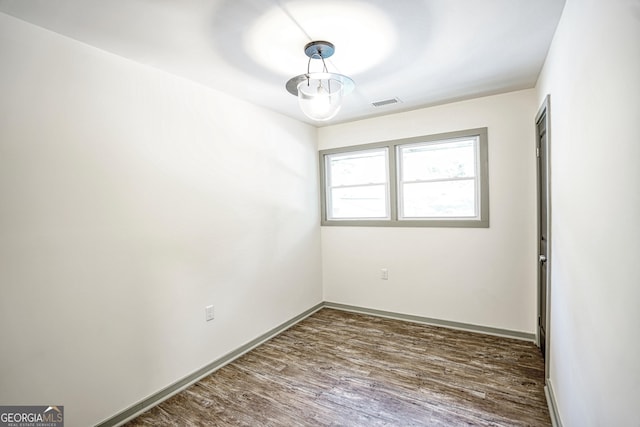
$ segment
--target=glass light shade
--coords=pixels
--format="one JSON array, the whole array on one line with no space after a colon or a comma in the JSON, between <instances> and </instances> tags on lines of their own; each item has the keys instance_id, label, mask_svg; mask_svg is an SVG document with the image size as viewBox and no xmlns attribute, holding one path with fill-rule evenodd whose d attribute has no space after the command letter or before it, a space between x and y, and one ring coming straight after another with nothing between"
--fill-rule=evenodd
<instances>
[{"instance_id":1,"label":"glass light shade","mask_svg":"<svg viewBox=\"0 0 640 427\"><path fill-rule=\"evenodd\" d=\"M309 78L300 82L297 87L299 105L304 114L310 118L317 121L324 121L329 120L337 114L341 108L344 89L342 82L334 79L319 79Z\"/></svg>"}]
</instances>

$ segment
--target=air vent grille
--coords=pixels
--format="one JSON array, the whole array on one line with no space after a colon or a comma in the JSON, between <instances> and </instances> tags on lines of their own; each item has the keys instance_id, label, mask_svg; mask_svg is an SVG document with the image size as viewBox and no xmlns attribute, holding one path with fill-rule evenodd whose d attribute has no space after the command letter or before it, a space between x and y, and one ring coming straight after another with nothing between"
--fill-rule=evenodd
<instances>
[{"instance_id":1,"label":"air vent grille","mask_svg":"<svg viewBox=\"0 0 640 427\"><path fill-rule=\"evenodd\" d=\"M372 102L372 105L375 107L380 107L388 105L396 104L401 102L400 99L396 98L389 98L391 99L382 100L374 102Z\"/></svg>"}]
</instances>

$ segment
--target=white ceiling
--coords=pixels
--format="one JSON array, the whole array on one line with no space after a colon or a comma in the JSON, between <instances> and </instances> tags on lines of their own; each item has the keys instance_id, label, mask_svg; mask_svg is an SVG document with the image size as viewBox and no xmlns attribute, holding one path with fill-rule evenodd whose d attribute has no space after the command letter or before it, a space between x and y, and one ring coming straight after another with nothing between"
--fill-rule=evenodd
<instances>
[{"instance_id":1,"label":"white ceiling","mask_svg":"<svg viewBox=\"0 0 640 427\"><path fill-rule=\"evenodd\" d=\"M566 0L220 0L0 0L0 11L101 49L166 71L217 89L300 120L311 123L299 110L296 98L284 90L287 79L305 72L308 60L303 51L304 44L312 40L329 40L337 49L328 62L329 70L348 75L356 81L356 90L347 97L340 114L326 125L487 95L534 87ZM375 108L370 103L398 97L402 103Z\"/></svg>"}]
</instances>

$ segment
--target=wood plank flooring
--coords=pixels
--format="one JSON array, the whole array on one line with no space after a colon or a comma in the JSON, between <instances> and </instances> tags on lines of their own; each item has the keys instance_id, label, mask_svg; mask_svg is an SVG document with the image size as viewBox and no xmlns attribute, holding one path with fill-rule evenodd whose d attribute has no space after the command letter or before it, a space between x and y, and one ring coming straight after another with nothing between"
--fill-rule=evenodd
<instances>
[{"instance_id":1,"label":"wood plank flooring","mask_svg":"<svg viewBox=\"0 0 640 427\"><path fill-rule=\"evenodd\" d=\"M233 362L131 421L126 426L474 426L551 426L543 390L544 365L539 350L532 343L346 312L325 308Z\"/></svg>"}]
</instances>

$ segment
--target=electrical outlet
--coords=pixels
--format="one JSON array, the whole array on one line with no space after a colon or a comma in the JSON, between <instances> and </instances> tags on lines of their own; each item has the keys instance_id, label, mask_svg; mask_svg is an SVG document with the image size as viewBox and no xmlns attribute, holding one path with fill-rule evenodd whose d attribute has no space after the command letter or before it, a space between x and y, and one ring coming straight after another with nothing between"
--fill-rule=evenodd
<instances>
[{"instance_id":1,"label":"electrical outlet","mask_svg":"<svg viewBox=\"0 0 640 427\"><path fill-rule=\"evenodd\" d=\"M388 270L387 268L383 268L382 270L381 268L381 276L380 276L382 280L388 280Z\"/></svg>"},{"instance_id":2,"label":"electrical outlet","mask_svg":"<svg viewBox=\"0 0 640 427\"><path fill-rule=\"evenodd\" d=\"M213 305L209 305L205 307L206 321L210 321L214 319L214 307Z\"/></svg>"}]
</instances>

